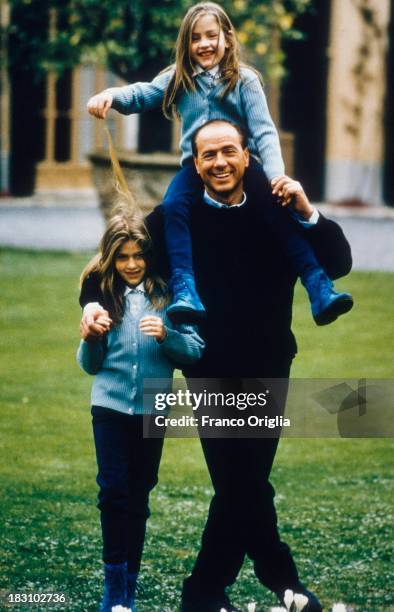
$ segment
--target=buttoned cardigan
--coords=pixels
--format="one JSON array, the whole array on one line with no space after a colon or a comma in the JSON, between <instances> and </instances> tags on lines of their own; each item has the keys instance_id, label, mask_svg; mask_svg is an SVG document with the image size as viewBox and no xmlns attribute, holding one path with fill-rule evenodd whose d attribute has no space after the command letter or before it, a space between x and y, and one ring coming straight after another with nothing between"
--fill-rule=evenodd
<instances>
[{"instance_id":1,"label":"buttoned cardigan","mask_svg":"<svg viewBox=\"0 0 394 612\"><path fill-rule=\"evenodd\" d=\"M147 414L152 412L153 406L144 399L144 386L150 378L150 388L165 393L171 391L173 374L175 367L183 367L196 361L201 357L205 344L192 325L183 325L175 329L167 318L164 310L155 310L144 292L135 290L125 295L125 311L121 323L115 326L100 340L91 342L81 341L77 354L77 360L82 369L95 376L91 394L91 404L113 409L128 414ZM149 315L161 316L164 320L168 331L166 337L161 344L154 338L143 334L138 327L141 318Z\"/></svg>"},{"instance_id":2,"label":"buttoned cardigan","mask_svg":"<svg viewBox=\"0 0 394 612\"><path fill-rule=\"evenodd\" d=\"M180 144L182 165L192 158L192 137L195 131L209 120L216 119L226 120L241 126L248 136L248 147L252 155L259 159L269 180L284 173L284 165L281 152L278 134L269 112L266 98L258 75L251 69L242 66L236 87L223 97L224 84L222 80L214 78L206 71L194 74L195 91L182 92L176 103L177 110L181 118L181 139ZM139 113L160 107L167 87L175 71L171 68L157 75L151 82L139 82L122 87L109 89L113 96L112 108L123 114Z\"/></svg>"}]
</instances>

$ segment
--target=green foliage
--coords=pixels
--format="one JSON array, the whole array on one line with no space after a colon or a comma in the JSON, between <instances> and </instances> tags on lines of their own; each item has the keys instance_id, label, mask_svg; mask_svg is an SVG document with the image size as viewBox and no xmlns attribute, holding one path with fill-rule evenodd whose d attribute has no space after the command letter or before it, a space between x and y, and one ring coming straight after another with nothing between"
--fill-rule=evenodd
<instances>
[{"instance_id":1,"label":"green foliage","mask_svg":"<svg viewBox=\"0 0 394 612\"><path fill-rule=\"evenodd\" d=\"M2 361L0 375L0 497L0 589L24 592L66 592L72 601L62 609L74 612L97 610L101 592L100 531L96 504L95 463L89 411L90 378L78 369L75 360L80 312L77 302L79 274L89 255L5 250L0 252ZM359 610L374 612L392 609L390 556L393 488L392 469L393 439L282 439L271 479L277 491L276 502L282 536L293 549L303 580L318 593L327 609L335 601L343 601ZM193 566L212 492L198 440L167 439L158 484L151 498L151 512L141 574L143 588L137 608L142 612L173 612L178 609L181 582ZM394 285L394 274L354 273L340 284L354 294L357 303L353 311L328 328L314 327L302 287L297 286L294 324L300 351L293 368L293 376L358 377L391 377L393 336L391 308ZM274 604L275 598L256 581L251 562L247 562L230 595L243 611L251 600L258 602L258 612ZM28 609L13 605L14 612Z\"/></svg>"},{"instance_id":2,"label":"green foliage","mask_svg":"<svg viewBox=\"0 0 394 612\"><path fill-rule=\"evenodd\" d=\"M83 61L97 62L108 67L119 76L129 81L142 77L149 78L159 69L170 63L173 57L174 45L181 21L187 9L194 3L190 0L109 0L101 3L94 0L11 0L13 16L10 31L12 44L11 63L37 72L42 75L50 68L59 73ZM261 0L257 3L253 0L226 0L221 2L234 22L248 58L258 63L268 76L279 76L284 58L277 44L273 44L272 32L276 31L280 36L298 38L302 35L294 26L294 18L309 7L311 0ZM49 11L56 8L57 34L49 38L45 33Z\"/></svg>"}]
</instances>

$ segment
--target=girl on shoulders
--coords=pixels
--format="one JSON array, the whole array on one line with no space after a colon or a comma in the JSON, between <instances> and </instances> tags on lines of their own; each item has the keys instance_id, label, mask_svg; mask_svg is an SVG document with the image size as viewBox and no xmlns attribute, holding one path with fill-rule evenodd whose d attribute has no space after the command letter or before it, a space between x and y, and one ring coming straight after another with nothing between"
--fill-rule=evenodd
<instances>
[{"instance_id":1,"label":"girl on shoulders","mask_svg":"<svg viewBox=\"0 0 394 612\"><path fill-rule=\"evenodd\" d=\"M182 167L169 185L163 201L166 241L172 277L173 302L168 311L173 320L181 320L185 315L190 318L202 316L205 311L197 292L194 278L190 232L190 208L202 199L203 186L194 166L192 147L193 136L198 128L211 119L224 119L238 125L247 133L251 162L246 174L246 192L262 193L269 180L273 195L280 198L283 206L290 204L292 199L282 193L284 167L277 131L270 116L260 77L256 71L240 63L239 48L234 28L228 16L220 6L211 2L203 2L191 7L183 19L177 40L175 64L162 72L150 83L135 83L124 87L107 89L91 98L88 103L88 111L97 118L105 118L110 107L125 114L142 112L162 106L164 114L168 117L175 112L180 116L182 124L180 147ZM353 306L351 294L335 292L331 281L318 262L311 247L288 218L290 228L281 227L286 224L277 207L262 206L260 212L263 223L268 224L282 245L308 292L314 319L320 325L330 323ZM224 185L228 175L225 171L220 178Z\"/></svg>"}]
</instances>

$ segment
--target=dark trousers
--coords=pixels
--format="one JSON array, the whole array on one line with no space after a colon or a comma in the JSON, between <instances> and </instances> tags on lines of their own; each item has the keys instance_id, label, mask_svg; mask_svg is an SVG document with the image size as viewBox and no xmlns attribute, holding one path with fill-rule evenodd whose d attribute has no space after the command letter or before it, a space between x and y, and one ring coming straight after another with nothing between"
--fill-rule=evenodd
<instances>
[{"instance_id":1,"label":"dark trousers","mask_svg":"<svg viewBox=\"0 0 394 612\"><path fill-rule=\"evenodd\" d=\"M138 415L130 416L105 408L92 406L92 419L98 469L97 482L99 486L98 505L100 511L103 542L103 561L110 564L128 563L128 571L133 573L139 571L145 535L146 522L150 514L149 507L149 493L157 483L159 466L162 452L163 439L143 439L143 416Z\"/></svg>"},{"instance_id":2,"label":"dark trousers","mask_svg":"<svg viewBox=\"0 0 394 612\"><path fill-rule=\"evenodd\" d=\"M195 169L194 163L190 162L180 169L171 182L167 190L163 201L165 236L171 271L179 268L185 272L193 273L192 250L190 232L191 207L201 201L204 188L203 184ZM299 276L303 277L307 273L320 267L313 250L309 243L300 233L296 223L288 212L283 210L280 205L271 201L261 202L254 195L253 200L257 200L256 214L257 218L272 230ZM249 166L246 170L244 182L246 192L250 195L267 193L267 179L260 163L251 157Z\"/></svg>"},{"instance_id":3,"label":"dark trousers","mask_svg":"<svg viewBox=\"0 0 394 612\"><path fill-rule=\"evenodd\" d=\"M213 486L214 492L202 538L200 551L191 575L185 582L184 593L214 593L221 592L235 581L247 554L253 562L256 576L266 587L275 592L298 583L298 573L289 548L280 538L274 502L275 491L269 481L269 477L278 444L279 438L200 438ZM281 386L276 414L283 414L287 392L287 384ZM289 375L290 364L286 363L276 369L276 377L286 379ZM232 388L233 393L245 391L242 379L233 381ZM231 381L227 381L225 385L218 379L218 390L231 387ZM189 386L193 391L197 390L198 384L194 379ZM212 390L212 378L208 383ZM202 381L200 385L205 386L206 382Z\"/></svg>"}]
</instances>

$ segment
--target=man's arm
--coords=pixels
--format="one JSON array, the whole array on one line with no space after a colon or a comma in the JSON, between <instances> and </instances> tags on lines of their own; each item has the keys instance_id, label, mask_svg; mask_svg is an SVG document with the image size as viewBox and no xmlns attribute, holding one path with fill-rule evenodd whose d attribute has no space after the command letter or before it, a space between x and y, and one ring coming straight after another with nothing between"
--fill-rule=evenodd
<instances>
[{"instance_id":1,"label":"man's arm","mask_svg":"<svg viewBox=\"0 0 394 612\"><path fill-rule=\"evenodd\" d=\"M170 275L170 271L164 235L164 221L162 209L161 205L155 208L145 219L145 224L147 228L153 244L154 262L154 268L165 281Z\"/></svg>"},{"instance_id":2,"label":"man's arm","mask_svg":"<svg viewBox=\"0 0 394 612\"><path fill-rule=\"evenodd\" d=\"M303 230L305 236L308 240L313 248L318 260L331 279L336 279L346 275L351 271L352 265L352 258L350 246L340 226L335 222L326 218L320 213L318 221L314 227Z\"/></svg>"},{"instance_id":3,"label":"man's arm","mask_svg":"<svg viewBox=\"0 0 394 612\"><path fill-rule=\"evenodd\" d=\"M104 309L103 305L104 301L102 292L100 286L100 279L97 272L92 272L83 282L79 298L79 303L84 310L81 322L81 334L89 335L91 339L94 338L100 338L104 333L110 329L112 323L109 317L109 313Z\"/></svg>"},{"instance_id":4,"label":"man's arm","mask_svg":"<svg viewBox=\"0 0 394 612\"><path fill-rule=\"evenodd\" d=\"M344 276L350 272L352 265L352 259L350 246L339 225L334 221L327 219L312 206L300 183L287 176L283 176L276 180L272 195L280 197L282 206L287 206L291 203L291 211L302 227L303 234L311 245L319 262L331 279L335 279Z\"/></svg>"},{"instance_id":5,"label":"man's arm","mask_svg":"<svg viewBox=\"0 0 394 612\"><path fill-rule=\"evenodd\" d=\"M100 286L100 281L99 276L97 272L92 272L83 282L79 298L79 303L83 309L88 303L94 302L98 303L103 304L103 297L102 292Z\"/></svg>"}]
</instances>

